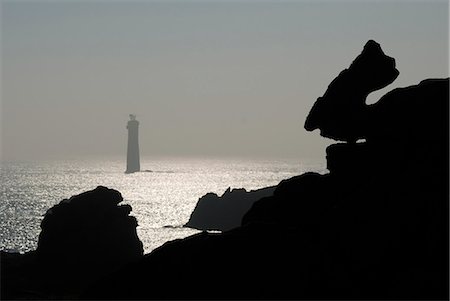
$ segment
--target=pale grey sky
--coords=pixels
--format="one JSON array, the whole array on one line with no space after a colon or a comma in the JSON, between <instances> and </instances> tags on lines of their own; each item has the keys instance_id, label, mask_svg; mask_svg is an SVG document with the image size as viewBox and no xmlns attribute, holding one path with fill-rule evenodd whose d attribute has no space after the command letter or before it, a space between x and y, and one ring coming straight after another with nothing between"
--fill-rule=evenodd
<instances>
[{"instance_id":1,"label":"pale grey sky","mask_svg":"<svg viewBox=\"0 0 450 301\"><path fill-rule=\"evenodd\" d=\"M315 100L324 93L328 85L361 51L367 40L373 39L380 43L386 54L395 58L400 75L391 86L370 96L370 103L392 88L416 84L424 78L448 77L448 1L142 1L9 1L1 0L1 147L3 160L32 160L94 157L125 156L127 132L125 128L129 113L136 113L140 124L140 145L142 154L150 156L266 156L276 158L320 158L331 141L303 129L304 120Z\"/></svg>"}]
</instances>

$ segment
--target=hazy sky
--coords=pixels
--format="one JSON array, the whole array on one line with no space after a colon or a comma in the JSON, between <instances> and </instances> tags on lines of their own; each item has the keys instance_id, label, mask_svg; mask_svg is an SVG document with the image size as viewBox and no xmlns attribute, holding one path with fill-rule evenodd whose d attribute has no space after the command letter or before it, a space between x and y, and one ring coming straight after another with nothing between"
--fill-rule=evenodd
<instances>
[{"instance_id":1,"label":"hazy sky","mask_svg":"<svg viewBox=\"0 0 450 301\"><path fill-rule=\"evenodd\" d=\"M448 77L448 1L165 1L9 1L1 0L1 147L3 160L31 160L93 157L125 156L127 137L126 124L129 113L136 113L140 124L140 140L141 154L153 156L202 156L258 156L307 158L324 157L325 148L331 141L302 129L306 116L317 97L322 96L328 85L361 51L367 40L373 39L380 43L386 54L395 58L400 74L392 86L370 96L370 103L392 88L416 84L424 78Z\"/></svg>"}]
</instances>

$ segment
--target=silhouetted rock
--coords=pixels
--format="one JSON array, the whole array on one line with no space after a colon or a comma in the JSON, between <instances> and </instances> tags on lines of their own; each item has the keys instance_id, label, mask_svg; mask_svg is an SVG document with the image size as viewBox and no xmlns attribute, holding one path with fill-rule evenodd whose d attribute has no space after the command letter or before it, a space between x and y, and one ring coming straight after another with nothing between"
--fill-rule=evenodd
<instances>
[{"instance_id":1,"label":"silhouetted rock","mask_svg":"<svg viewBox=\"0 0 450 301\"><path fill-rule=\"evenodd\" d=\"M367 135L367 141L375 141L380 144L383 141L393 144L405 144L412 148L412 144L422 143L444 143L448 138L448 123L446 123L449 107L448 101L449 89L449 80L448 79L429 79L421 81L418 85L395 89L387 93L377 102L372 105L368 106Z\"/></svg>"},{"instance_id":2,"label":"silhouetted rock","mask_svg":"<svg viewBox=\"0 0 450 301\"><path fill-rule=\"evenodd\" d=\"M305 129L309 131L319 129L322 136L338 140L353 142L366 137L367 107L365 103L367 96L372 92L381 89L394 81L397 77L399 73L395 66L395 60L385 55L382 50L379 44L372 40L369 40L364 47L363 51L353 62L348 69L344 70L332 81L324 95L318 98L306 119L305 124Z\"/></svg>"},{"instance_id":3,"label":"silhouetted rock","mask_svg":"<svg viewBox=\"0 0 450 301\"><path fill-rule=\"evenodd\" d=\"M292 260L294 258L313 258L312 249L306 241L303 247L299 241L305 241L292 230L278 227L259 225L249 225L218 234L204 232L182 239L169 242L145 256L142 260L99 282L83 296L88 299L158 299L198 300L209 299L271 299L275 296L283 297L290 294L304 283L310 282L315 262ZM128 275L120 280L120 275ZM279 280L285 280L281 286Z\"/></svg>"},{"instance_id":4,"label":"silhouetted rock","mask_svg":"<svg viewBox=\"0 0 450 301\"><path fill-rule=\"evenodd\" d=\"M329 175L322 175L317 173L310 172L282 181L276 188L273 196L266 197L254 203L250 210L243 216L242 224L255 223L267 223L288 226L296 226L303 224L321 222L321 217L329 207L328 203L335 190L330 185L335 184L328 181Z\"/></svg>"},{"instance_id":5,"label":"silhouetted rock","mask_svg":"<svg viewBox=\"0 0 450 301\"><path fill-rule=\"evenodd\" d=\"M8 299L13 298L37 299L58 298L75 298L83 290L94 281L116 270L126 264L140 259L143 255L143 246L136 233L137 220L128 214L132 211L130 205L118 205L123 200L121 195L118 191L100 186L95 189L64 200L47 211L41 225L42 230L39 237L37 250L23 255L2 253L2 296Z\"/></svg>"},{"instance_id":6,"label":"silhouetted rock","mask_svg":"<svg viewBox=\"0 0 450 301\"><path fill-rule=\"evenodd\" d=\"M369 93L385 86L394 80L398 74L393 59L384 55L376 42L369 41L359 57L331 83L325 95L316 102L305 125L308 130L320 128L323 136L350 142L330 145L327 149L328 174L307 173L281 182L272 195L255 202L243 218L242 226L219 234L203 233L167 243L139 261L93 285L83 296L89 298L142 299L385 299L419 300L448 299L449 295L449 222L448 218L449 200L449 104L448 79L425 80L418 85L394 90L385 95L378 103L368 106L363 102ZM355 143L358 138L365 138L367 142ZM131 275L124 280L119 275Z\"/></svg>"},{"instance_id":7,"label":"silhouetted rock","mask_svg":"<svg viewBox=\"0 0 450 301\"><path fill-rule=\"evenodd\" d=\"M142 243L137 236L136 230L137 222L135 218L129 215L132 210L131 205L118 205L124 200L118 191L100 186L95 189L64 200L47 211L41 225L42 230L39 236L37 251L40 256L54 259L61 256L70 257L76 254L80 256L84 253L105 254L113 251L127 258L140 257L143 253Z\"/></svg>"},{"instance_id":8,"label":"silhouetted rock","mask_svg":"<svg viewBox=\"0 0 450 301\"><path fill-rule=\"evenodd\" d=\"M191 215L189 221L184 225L187 227L203 230L216 230L225 231L240 226L243 215L248 211L254 202L264 197L272 195L276 187L268 187L263 189L253 190L248 192L244 189L232 189L228 188L221 197L214 193L209 193L200 198L194 210Z\"/></svg>"}]
</instances>

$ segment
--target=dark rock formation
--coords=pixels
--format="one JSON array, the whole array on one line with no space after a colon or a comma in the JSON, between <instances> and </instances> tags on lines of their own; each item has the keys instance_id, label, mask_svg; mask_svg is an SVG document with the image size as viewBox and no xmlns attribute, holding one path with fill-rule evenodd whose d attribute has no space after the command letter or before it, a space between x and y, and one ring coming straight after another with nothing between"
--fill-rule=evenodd
<instances>
[{"instance_id":1,"label":"dark rock formation","mask_svg":"<svg viewBox=\"0 0 450 301\"><path fill-rule=\"evenodd\" d=\"M118 191L99 186L95 189L64 200L47 211L41 225L42 230L39 236L38 246L37 250L23 255L2 252L2 298L9 299L57 299L74 298L89 285L96 280L118 269L126 264L140 259L143 254L143 246L136 233L137 220L128 214L132 211L130 205L118 205L123 200L121 195Z\"/></svg>"},{"instance_id":2,"label":"dark rock formation","mask_svg":"<svg viewBox=\"0 0 450 301\"><path fill-rule=\"evenodd\" d=\"M276 187L268 187L263 189L253 190L248 192L244 189L232 189L228 188L221 197L214 193L209 193L200 198L194 210L191 215L189 221L184 225L187 227L203 230L216 230L225 231L230 230L241 225L241 222L244 215L250 208L254 202L264 197L271 196Z\"/></svg>"},{"instance_id":3,"label":"dark rock formation","mask_svg":"<svg viewBox=\"0 0 450 301\"><path fill-rule=\"evenodd\" d=\"M383 88L394 81L397 77L399 73L395 66L395 60L385 55L382 50L379 44L372 40L369 40L364 47L363 51L353 62L348 69L341 72L332 82L323 96L318 98L306 119L305 125L305 129L309 131L320 129L322 136L338 140L353 142L365 137L367 116L367 107L365 103L367 96L372 92Z\"/></svg>"},{"instance_id":4,"label":"dark rock formation","mask_svg":"<svg viewBox=\"0 0 450 301\"><path fill-rule=\"evenodd\" d=\"M363 103L367 94L392 82L397 75L393 59L384 56L377 42L369 41L360 56L329 87L326 93L314 106L305 126L309 130L319 128L324 136L350 142L331 145L327 149L328 174L307 173L281 182L276 188L273 195L257 201L245 215L241 227L219 234L203 233L168 243L146 256L137 263L96 283L84 294L85 298L144 299L390 299L414 300L449 299L449 219L449 129L449 79L426 80L415 86L395 90L387 94L376 104L368 106ZM365 143L352 143L360 138L366 138Z\"/></svg>"},{"instance_id":5,"label":"dark rock formation","mask_svg":"<svg viewBox=\"0 0 450 301\"><path fill-rule=\"evenodd\" d=\"M288 296L299 289L303 292L302 286L314 279L315 262L306 260L292 260L296 258L313 258L314 254L307 237L301 237L292 229L262 225L248 225L219 234L203 232L184 239L169 242L145 256L142 260L99 282L83 295L87 299L120 299L124 300L143 299L211 300L220 299L230 300L241 299L253 299L262 300ZM316 291L321 292L320 288L316 287Z\"/></svg>"},{"instance_id":6,"label":"dark rock formation","mask_svg":"<svg viewBox=\"0 0 450 301\"><path fill-rule=\"evenodd\" d=\"M399 145L404 144L413 147L413 145L431 143L442 143L448 139L448 124L446 119L448 115L449 105L445 100L449 92L449 84L448 79L429 79L421 81L418 85L395 89L389 92L385 95L375 104L368 106L367 135L367 140L379 143L383 141Z\"/></svg>"}]
</instances>

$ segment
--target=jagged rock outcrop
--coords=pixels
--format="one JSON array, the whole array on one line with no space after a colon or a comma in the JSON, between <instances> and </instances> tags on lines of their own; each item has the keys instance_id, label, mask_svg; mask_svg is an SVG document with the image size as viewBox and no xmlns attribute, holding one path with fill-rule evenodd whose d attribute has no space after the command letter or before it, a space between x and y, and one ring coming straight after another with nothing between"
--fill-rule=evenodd
<instances>
[{"instance_id":1,"label":"jagged rock outcrop","mask_svg":"<svg viewBox=\"0 0 450 301\"><path fill-rule=\"evenodd\" d=\"M118 205L123 199L118 191L100 186L95 189L64 200L47 211L41 223L42 230L39 237L37 250L24 254L13 254L2 252L2 298L9 299L58 299L75 298L88 286L98 279L103 277L129 263L140 259L143 255L143 246L136 233L137 220L128 214L132 211L130 205Z\"/></svg>"},{"instance_id":2,"label":"jagged rock outcrop","mask_svg":"<svg viewBox=\"0 0 450 301\"><path fill-rule=\"evenodd\" d=\"M367 106L365 103L367 96L372 92L383 88L394 81L397 77L399 73L395 66L395 60L384 54L379 44L372 40L369 40L364 47L363 51L352 63L349 68L344 70L332 81L324 95L318 98L306 119L305 124L305 129L309 131L320 129L321 135L330 138L343 141L355 142L359 139L366 138Z\"/></svg>"},{"instance_id":3,"label":"jagged rock outcrop","mask_svg":"<svg viewBox=\"0 0 450 301\"><path fill-rule=\"evenodd\" d=\"M332 82L324 96L316 102L305 125L307 130L319 128L323 136L352 143L338 143L327 147L328 174L307 173L281 182L276 188L273 195L257 201L245 215L241 227L219 234L204 233L168 243L146 256L137 263L97 283L88 290L84 296L90 298L137 299L381 299L425 300L448 299L449 243L448 217L449 201L449 92L449 79L430 79L413 86L391 91L375 104L368 107L364 102L367 94L387 85L397 77L394 60L385 56L377 43L369 40L360 56ZM353 143L360 138L366 138L365 143ZM127 275L127 279L121 279L119 275Z\"/></svg>"},{"instance_id":4,"label":"jagged rock outcrop","mask_svg":"<svg viewBox=\"0 0 450 301\"><path fill-rule=\"evenodd\" d=\"M214 193L209 193L200 198L194 210L191 215L189 221L184 225L187 227L203 230L214 230L225 231L230 230L241 225L241 222L244 215L250 208L254 202L264 197L271 196L276 187L267 187L265 188L249 191L244 190L246 189L232 189L228 188L220 197Z\"/></svg>"}]
</instances>

